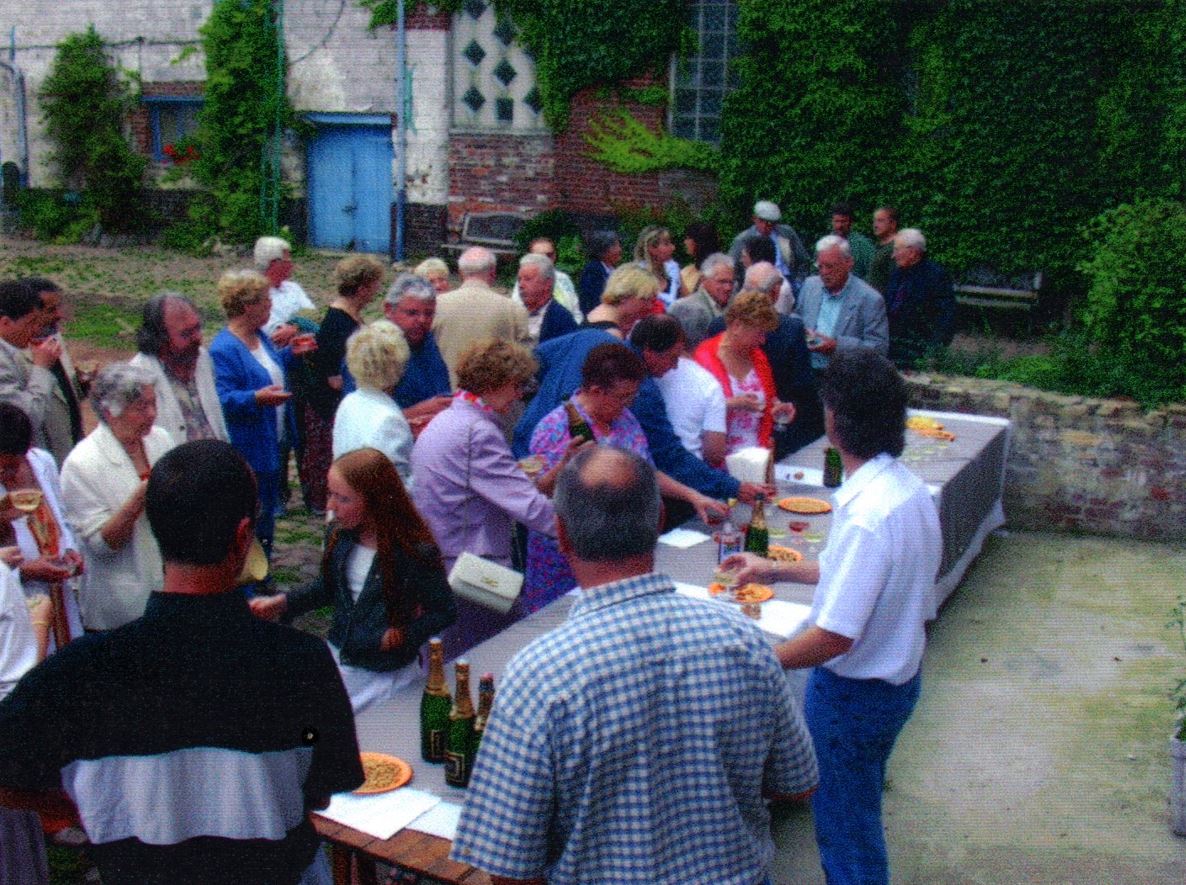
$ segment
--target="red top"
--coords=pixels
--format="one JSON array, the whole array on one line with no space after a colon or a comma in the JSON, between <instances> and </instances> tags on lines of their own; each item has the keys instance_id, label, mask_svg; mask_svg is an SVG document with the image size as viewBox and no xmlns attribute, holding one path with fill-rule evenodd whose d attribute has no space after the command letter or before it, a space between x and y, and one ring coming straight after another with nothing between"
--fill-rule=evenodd
<instances>
[{"instance_id":1,"label":"red top","mask_svg":"<svg viewBox=\"0 0 1186 885\"><path fill-rule=\"evenodd\" d=\"M773 421L772 408L777 395L771 368L768 360L761 347L753 347L749 354L756 374L762 386L765 399L764 407L758 430L758 443L767 448L773 448ZM712 373L721 385L728 399L732 387L732 383L728 372L719 356L719 349L725 333L721 333L702 342L693 353L695 361Z\"/></svg>"}]
</instances>

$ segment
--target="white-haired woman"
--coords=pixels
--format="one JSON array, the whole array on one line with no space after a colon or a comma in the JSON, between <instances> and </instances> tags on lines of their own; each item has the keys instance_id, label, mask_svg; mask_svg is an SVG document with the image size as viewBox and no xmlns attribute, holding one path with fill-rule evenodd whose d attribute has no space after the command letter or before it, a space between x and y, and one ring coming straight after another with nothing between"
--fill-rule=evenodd
<instances>
[{"instance_id":1,"label":"white-haired woman","mask_svg":"<svg viewBox=\"0 0 1186 885\"><path fill-rule=\"evenodd\" d=\"M348 339L346 347L346 365L357 386L356 390L345 396L339 405L334 420L332 443L332 454L335 461L348 452L364 448L373 448L383 453L392 463L404 484L411 489L410 457L413 443L412 431L400 408L391 395L402 377L410 355L410 350L401 330L388 320L378 320L358 330Z\"/></svg>"},{"instance_id":2,"label":"white-haired woman","mask_svg":"<svg viewBox=\"0 0 1186 885\"><path fill-rule=\"evenodd\" d=\"M174 445L168 432L154 425L157 407L152 375L146 368L116 362L99 371L89 394L100 424L72 450L62 466L61 483L65 514L76 540L82 544L86 564L80 596L83 627L88 630L111 630L141 616L150 592L159 587L163 577L161 557L144 514L144 497L151 466Z\"/></svg>"}]
</instances>

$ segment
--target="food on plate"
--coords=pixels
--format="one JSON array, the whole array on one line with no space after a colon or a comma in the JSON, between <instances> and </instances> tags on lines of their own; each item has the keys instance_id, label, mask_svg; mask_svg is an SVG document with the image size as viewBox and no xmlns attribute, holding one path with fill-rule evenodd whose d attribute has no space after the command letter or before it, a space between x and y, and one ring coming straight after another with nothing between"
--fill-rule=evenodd
<instances>
[{"instance_id":1,"label":"food on plate","mask_svg":"<svg viewBox=\"0 0 1186 885\"><path fill-rule=\"evenodd\" d=\"M778 505L781 509L788 512L809 515L816 515L830 512L832 508L828 502L816 498L792 496L779 500Z\"/></svg>"},{"instance_id":2,"label":"food on plate","mask_svg":"<svg viewBox=\"0 0 1186 885\"><path fill-rule=\"evenodd\" d=\"M733 601L741 604L765 602L773 597L773 590L769 586L756 583L747 583L736 588L732 595ZM709 584L708 590L711 595L719 595L726 590L726 585L719 583Z\"/></svg>"},{"instance_id":3,"label":"food on plate","mask_svg":"<svg viewBox=\"0 0 1186 885\"><path fill-rule=\"evenodd\" d=\"M924 416L916 415L908 418L906 422L906 427L911 430L919 431L924 430L942 430L944 425L935 418Z\"/></svg>"},{"instance_id":4,"label":"food on plate","mask_svg":"<svg viewBox=\"0 0 1186 885\"><path fill-rule=\"evenodd\" d=\"M949 431L939 428L930 428L926 429L915 429L914 432L923 437L928 438L935 439L947 442L951 442L955 440L955 435Z\"/></svg>"},{"instance_id":5,"label":"food on plate","mask_svg":"<svg viewBox=\"0 0 1186 885\"><path fill-rule=\"evenodd\" d=\"M378 752L361 752L360 756L365 776L364 784L353 792L358 795L367 795L381 793L393 790L404 785L411 779L412 773L411 766L400 758Z\"/></svg>"},{"instance_id":6,"label":"food on plate","mask_svg":"<svg viewBox=\"0 0 1186 885\"><path fill-rule=\"evenodd\" d=\"M768 558L777 562L793 563L803 560L803 554L794 548L778 545L770 545L768 549Z\"/></svg>"}]
</instances>

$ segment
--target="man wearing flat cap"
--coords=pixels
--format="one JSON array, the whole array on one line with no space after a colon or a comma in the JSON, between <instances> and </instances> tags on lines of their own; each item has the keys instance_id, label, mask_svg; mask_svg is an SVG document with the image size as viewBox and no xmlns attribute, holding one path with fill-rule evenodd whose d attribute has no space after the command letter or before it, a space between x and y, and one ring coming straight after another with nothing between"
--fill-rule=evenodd
<instances>
[{"instance_id":1,"label":"man wearing flat cap","mask_svg":"<svg viewBox=\"0 0 1186 885\"><path fill-rule=\"evenodd\" d=\"M775 265L797 290L799 285L811 272L811 258L798 234L790 225L780 224L781 212L777 204L767 200L761 200L755 203L753 210L753 224L734 238L729 253L734 260L736 267L741 268L741 253L747 241L756 236L767 237L773 241L775 248Z\"/></svg>"}]
</instances>

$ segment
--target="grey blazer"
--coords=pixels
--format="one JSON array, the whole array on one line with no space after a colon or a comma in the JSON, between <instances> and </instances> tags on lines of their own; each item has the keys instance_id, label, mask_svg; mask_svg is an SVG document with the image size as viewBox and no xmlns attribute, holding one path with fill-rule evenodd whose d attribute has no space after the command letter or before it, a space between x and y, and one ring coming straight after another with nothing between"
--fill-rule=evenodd
<instances>
[{"instance_id":1,"label":"grey blazer","mask_svg":"<svg viewBox=\"0 0 1186 885\"><path fill-rule=\"evenodd\" d=\"M884 356L888 354L889 345L888 324L884 300L877 291L851 273L840 296L843 300L832 337L836 338L838 350L862 346L870 348ZM794 307L794 314L802 319L807 329L814 330L817 326L822 298L827 297L821 278L816 274L805 280Z\"/></svg>"}]
</instances>

